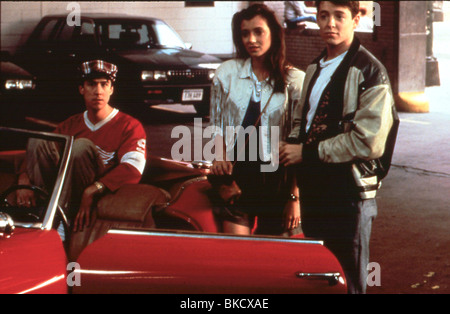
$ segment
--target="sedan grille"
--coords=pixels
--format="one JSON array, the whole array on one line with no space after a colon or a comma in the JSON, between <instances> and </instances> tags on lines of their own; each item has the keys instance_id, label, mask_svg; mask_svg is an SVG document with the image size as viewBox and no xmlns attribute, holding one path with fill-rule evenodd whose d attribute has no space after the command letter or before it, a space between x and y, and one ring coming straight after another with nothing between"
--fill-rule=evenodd
<instances>
[{"instance_id":1,"label":"sedan grille","mask_svg":"<svg viewBox=\"0 0 450 314\"><path fill-rule=\"evenodd\" d=\"M189 69L185 70L171 70L167 71L167 76L169 81L180 81L195 80L202 80L200 81L208 80L209 72L207 69L198 69L192 70Z\"/></svg>"}]
</instances>

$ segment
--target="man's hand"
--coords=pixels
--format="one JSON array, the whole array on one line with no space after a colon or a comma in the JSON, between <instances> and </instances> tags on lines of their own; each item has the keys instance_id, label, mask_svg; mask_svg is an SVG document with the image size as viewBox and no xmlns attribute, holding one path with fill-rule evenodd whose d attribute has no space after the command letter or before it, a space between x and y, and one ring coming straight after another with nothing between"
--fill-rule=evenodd
<instances>
[{"instance_id":1,"label":"man's hand","mask_svg":"<svg viewBox=\"0 0 450 314\"><path fill-rule=\"evenodd\" d=\"M36 205L36 198L34 192L30 190L24 189L22 190L17 190L16 195L16 201L18 206L23 207L35 207ZM30 179L26 173L23 173L19 176L18 181L18 185L31 185Z\"/></svg>"},{"instance_id":2,"label":"man's hand","mask_svg":"<svg viewBox=\"0 0 450 314\"><path fill-rule=\"evenodd\" d=\"M96 185L92 185L87 187L83 193L79 211L74 221L74 226L73 231L75 232L79 231L83 231L84 227L89 227L91 218L91 211L95 195L99 193L99 190Z\"/></svg>"},{"instance_id":3,"label":"man's hand","mask_svg":"<svg viewBox=\"0 0 450 314\"><path fill-rule=\"evenodd\" d=\"M280 159L280 163L284 165L284 166L288 166L300 163L303 161L302 155L303 151L303 144L288 144L282 143L280 146L280 151L279 155Z\"/></svg>"},{"instance_id":4,"label":"man's hand","mask_svg":"<svg viewBox=\"0 0 450 314\"><path fill-rule=\"evenodd\" d=\"M231 162L229 161L214 161L211 169L211 173L214 175L218 175L220 176L227 175L231 175L233 170L233 166Z\"/></svg>"}]
</instances>

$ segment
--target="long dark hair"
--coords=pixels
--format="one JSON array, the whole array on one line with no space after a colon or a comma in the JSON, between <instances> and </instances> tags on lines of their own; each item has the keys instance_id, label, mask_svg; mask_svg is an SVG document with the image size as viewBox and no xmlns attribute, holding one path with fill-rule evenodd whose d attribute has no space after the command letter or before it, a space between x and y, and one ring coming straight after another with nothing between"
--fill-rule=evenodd
<instances>
[{"instance_id":1,"label":"long dark hair","mask_svg":"<svg viewBox=\"0 0 450 314\"><path fill-rule=\"evenodd\" d=\"M250 20L259 15L265 19L270 30L272 39L270 48L266 55L265 61L265 65L270 72L270 79L275 82L274 89L275 92L283 92L286 85L287 70L289 65L286 60L286 52L284 30L278 21L273 11L264 4L255 4L233 15L232 26L233 40L236 50L236 57L239 58L246 59L250 57L243 43L242 38L241 25L243 20Z\"/></svg>"}]
</instances>

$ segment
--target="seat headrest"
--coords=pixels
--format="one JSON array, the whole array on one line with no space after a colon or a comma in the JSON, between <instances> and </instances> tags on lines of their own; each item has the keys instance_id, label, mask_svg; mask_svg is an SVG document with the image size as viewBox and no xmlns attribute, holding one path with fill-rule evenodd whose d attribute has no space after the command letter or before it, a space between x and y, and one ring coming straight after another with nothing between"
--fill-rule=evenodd
<instances>
[{"instance_id":1,"label":"seat headrest","mask_svg":"<svg viewBox=\"0 0 450 314\"><path fill-rule=\"evenodd\" d=\"M128 43L135 43L139 42L140 38L140 34L135 32L124 32L120 33L120 40L126 41Z\"/></svg>"}]
</instances>

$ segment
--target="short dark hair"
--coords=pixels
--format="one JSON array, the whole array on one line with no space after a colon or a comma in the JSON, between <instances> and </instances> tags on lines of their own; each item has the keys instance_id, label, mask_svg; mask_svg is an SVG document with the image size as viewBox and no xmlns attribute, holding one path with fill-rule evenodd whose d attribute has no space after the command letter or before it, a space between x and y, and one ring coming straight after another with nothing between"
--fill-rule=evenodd
<instances>
[{"instance_id":1,"label":"short dark hair","mask_svg":"<svg viewBox=\"0 0 450 314\"><path fill-rule=\"evenodd\" d=\"M360 9L360 5L359 1L347 1L343 0L339 1L328 1L338 6L343 6L348 7L352 14L352 18L359 14ZM316 5L317 11L319 14L320 8L320 3L324 1L316 1Z\"/></svg>"},{"instance_id":2,"label":"short dark hair","mask_svg":"<svg viewBox=\"0 0 450 314\"><path fill-rule=\"evenodd\" d=\"M270 30L272 42L266 57L266 65L270 71L270 78L274 80L275 84L274 88L275 92L282 92L286 85L288 63L286 59L286 51L284 29L279 22L273 10L263 4L254 4L249 7L241 11L234 14L232 21L232 28L233 40L236 50L236 58L246 59L250 57L243 43L242 38L241 24L245 20L250 20L259 15L260 16L265 19Z\"/></svg>"}]
</instances>

